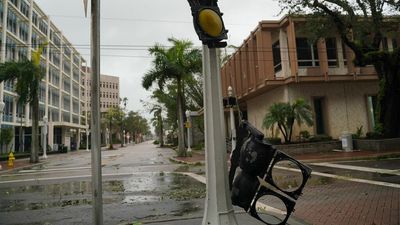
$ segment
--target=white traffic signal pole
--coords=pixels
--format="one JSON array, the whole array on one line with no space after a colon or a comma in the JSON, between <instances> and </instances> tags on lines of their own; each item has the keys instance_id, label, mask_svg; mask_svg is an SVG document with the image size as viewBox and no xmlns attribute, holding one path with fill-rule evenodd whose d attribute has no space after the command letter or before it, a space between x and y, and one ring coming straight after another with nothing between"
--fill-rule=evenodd
<instances>
[{"instance_id":1,"label":"white traffic signal pole","mask_svg":"<svg viewBox=\"0 0 400 225\"><path fill-rule=\"evenodd\" d=\"M207 188L205 210L202 225L237 225L237 223L230 197L230 193L228 184L227 165L227 155L225 139L223 110L219 65L219 61L217 55L216 48L209 48L203 44L203 63L204 85L204 104L205 126L206 169L206 184Z\"/></svg>"},{"instance_id":2,"label":"white traffic signal pole","mask_svg":"<svg viewBox=\"0 0 400 225\"><path fill-rule=\"evenodd\" d=\"M92 104L91 111L91 157L92 179L92 186L93 224L98 225L102 225L103 223L102 187L101 152L100 134L100 103L99 99L100 89L100 0L91 0L91 61L92 83L92 87L91 92L92 96L91 103Z\"/></svg>"}]
</instances>

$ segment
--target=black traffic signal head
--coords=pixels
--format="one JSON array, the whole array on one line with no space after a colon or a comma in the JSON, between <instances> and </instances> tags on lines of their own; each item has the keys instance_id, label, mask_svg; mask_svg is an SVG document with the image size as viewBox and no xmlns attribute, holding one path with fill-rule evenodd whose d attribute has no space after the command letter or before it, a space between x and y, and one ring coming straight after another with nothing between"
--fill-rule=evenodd
<instances>
[{"instance_id":1,"label":"black traffic signal head","mask_svg":"<svg viewBox=\"0 0 400 225\"><path fill-rule=\"evenodd\" d=\"M312 172L310 168L286 154L278 150L264 139L263 133L258 130L246 121L242 121L241 126L248 131L241 135L247 135L243 142L238 145L234 151L240 150L240 155L233 158L236 161L232 161L230 165L239 165L242 170L235 176L232 185L231 199L233 204L242 207L254 217L266 224L285 225L294 209L297 200L302 193L305 186ZM264 203L268 204L266 208L259 207L259 203Z\"/></svg>"},{"instance_id":2,"label":"black traffic signal head","mask_svg":"<svg viewBox=\"0 0 400 225\"><path fill-rule=\"evenodd\" d=\"M226 46L226 42L222 42L222 40L227 39L227 32L228 32L225 28L221 13L217 4L217 0L188 0L189 4L190 4L193 18L194 27L197 34L202 43L208 45L209 48L218 48Z\"/></svg>"}]
</instances>

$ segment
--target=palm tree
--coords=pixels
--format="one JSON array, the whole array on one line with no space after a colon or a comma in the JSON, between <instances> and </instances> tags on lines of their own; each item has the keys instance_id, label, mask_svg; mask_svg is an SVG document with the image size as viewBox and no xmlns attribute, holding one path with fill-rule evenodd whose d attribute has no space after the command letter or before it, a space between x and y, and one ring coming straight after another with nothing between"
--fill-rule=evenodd
<instances>
[{"instance_id":1,"label":"palm tree","mask_svg":"<svg viewBox=\"0 0 400 225\"><path fill-rule=\"evenodd\" d=\"M16 80L16 84L15 91L19 96L18 100L18 104L24 105L30 103L32 108L32 135L31 150L30 163L39 163L39 124L38 126L39 118L39 86L41 81L44 76L44 73L40 66L40 59L44 46L48 45L46 43L40 45L37 51L32 51L32 60L24 60L16 62L12 61L3 63L0 64L0 82L8 81L12 81Z\"/></svg>"},{"instance_id":2,"label":"palm tree","mask_svg":"<svg viewBox=\"0 0 400 225\"><path fill-rule=\"evenodd\" d=\"M105 115L106 120L109 124L109 148L110 150L114 149L113 147L112 138L113 128L114 128L113 124L115 124L120 126L123 124L121 124L124 118L124 112L118 107L111 107L113 108L109 108Z\"/></svg>"},{"instance_id":3,"label":"palm tree","mask_svg":"<svg viewBox=\"0 0 400 225\"><path fill-rule=\"evenodd\" d=\"M294 122L297 121L298 126L304 123L309 126L312 126L313 123L311 107L305 100L300 98L296 100L293 104L287 103L274 103L269 109L269 110L265 116L263 122L263 127L269 129L273 129L277 125L284 138L286 143L290 143L292 135Z\"/></svg>"},{"instance_id":4,"label":"palm tree","mask_svg":"<svg viewBox=\"0 0 400 225\"><path fill-rule=\"evenodd\" d=\"M153 123L154 127L159 129L160 130L156 132L159 134L160 147L162 147L164 146L163 133L164 135L163 125L162 110L162 106L158 105L154 105L152 109L149 111L154 114Z\"/></svg>"},{"instance_id":5,"label":"palm tree","mask_svg":"<svg viewBox=\"0 0 400 225\"><path fill-rule=\"evenodd\" d=\"M154 56L153 64L153 68L148 71L144 76L142 80L142 86L147 90L155 83L157 83L160 90L163 90L164 85L170 82L176 83L177 95L176 99L177 103L178 133L178 156L186 156L186 153L184 145L184 102L183 87L185 78L194 73L199 73L201 70L201 54L199 49L194 49L193 45L190 41L178 40L173 38L169 38L168 41L172 43L173 47L167 48L163 47L157 44L149 49L150 54Z\"/></svg>"}]
</instances>

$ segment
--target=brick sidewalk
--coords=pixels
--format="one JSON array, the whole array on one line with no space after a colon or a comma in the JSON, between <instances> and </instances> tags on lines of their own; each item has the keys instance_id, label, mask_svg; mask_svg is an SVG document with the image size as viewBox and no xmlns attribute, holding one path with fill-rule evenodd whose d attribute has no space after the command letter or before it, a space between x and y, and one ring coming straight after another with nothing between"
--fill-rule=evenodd
<instances>
[{"instance_id":1,"label":"brick sidewalk","mask_svg":"<svg viewBox=\"0 0 400 225\"><path fill-rule=\"evenodd\" d=\"M396 225L400 224L400 189L396 188L387 187L341 180L324 178L316 176L309 182L304 190L304 193L299 200L294 215L299 218L316 225L334 224L341 225Z\"/></svg>"}]
</instances>

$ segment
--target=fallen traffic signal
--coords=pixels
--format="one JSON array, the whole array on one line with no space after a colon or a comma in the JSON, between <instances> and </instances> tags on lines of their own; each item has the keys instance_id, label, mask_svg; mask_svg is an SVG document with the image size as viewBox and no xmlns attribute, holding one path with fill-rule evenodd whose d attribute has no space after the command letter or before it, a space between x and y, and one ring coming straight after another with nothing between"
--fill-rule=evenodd
<instances>
[{"instance_id":1,"label":"fallen traffic signal","mask_svg":"<svg viewBox=\"0 0 400 225\"><path fill-rule=\"evenodd\" d=\"M294 209L297 200L302 193L303 189L311 174L311 169L305 165L286 154L277 150L269 143L264 138L263 134L246 121L242 121L240 129L247 129L245 133L246 137L237 137L245 139L240 147L239 145L232 151L240 151L240 156L231 159L231 165L238 165L242 169L235 177L231 186L231 199L233 204L241 207L253 217L267 224L281 225L286 223ZM236 168L231 166L230 174L235 172ZM238 154L238 152L233 152L232 155ZM264 202L269 205L262 204Z\"/></svg>"}]
</instances>

